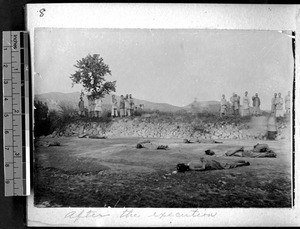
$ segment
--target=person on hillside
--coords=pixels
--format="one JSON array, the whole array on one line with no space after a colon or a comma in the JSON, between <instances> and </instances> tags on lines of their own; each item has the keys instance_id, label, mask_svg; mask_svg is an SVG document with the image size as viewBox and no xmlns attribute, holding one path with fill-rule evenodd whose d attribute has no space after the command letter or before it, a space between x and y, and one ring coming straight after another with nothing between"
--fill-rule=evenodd
<instances>
[{"instance_id":1,"label":"person on hillside","mask_svg":"<svg viewBox=\"0 0 300 229\"><path fill-rule=\"evenodd\" d=\"M94 117L94 109L95 105L94 100L91 95L89 95L87 96L88 100L88 107L89 117Z\"/></svg>"},{"instance_id":2,"label":"person on hillside","mask_svg":"<svg viewBox=\"0 0 300 229\"><path fill-rule=\"evenodd\" d=\"M234 114L234 105L235 97L235 93L232 93L234 94L230 97L231 109L231 113Z\"/></svg>"},{"instance_id":3,"label":"person on hillside","mask_svg":"<svg viewBox=\"0 0 300 229\"><path fill-rule=\"evenodd\" d=\"M261 114L260 107L260 103L261 105L260 100L259 96L258 98L258 93L256 93L255 96L252 97L253 105L253 115L258 116Z\"/></svg>"},{"instance_id":4,"label":"person on hillside","mask_svg":"<svg viewBox=\"0 0 300 229\"><path fill-rule=\"evenodd\" d=\"M131 116L130 111L130 106L129 97L127 93L124 100L125 104L125 116Z\"/></svg>"},{"instance_id":5,"label":"person on hillside","mask_svg":"<svg viewBox=\"0 0 300 229\"><path fill-rule=\"evenodd\" d=\"M138 106L139 111L142 111L144 108L144 104L139 104L139 108Z\"/></svg>"},{"instance_id":6,"label":"person on hillside","mask_svg":"<svg viewBox=\"0 0 300 229\"><path fill-rule=\"evenodd\" d=\"M243 160L241 160L230 162L220 162L216 160L211 160L201 157L200 160L195 160L191 161L187 164L181 163L177 164L177 168L178 172L193 171L198 171L213 170L217 170L230 169L242 166L248 166L251 164L250 163Z\"/></svg>"},{"instance_id":7,"label":"person on hillside","mask_svg":"<svg viewBox=\"0 0 300 229\"><path fill-rule=\"evenodd\" d=\"M117 100L115 96L116 95L112 95L112 102L111 100L112 104L111 115L113 117L118 117L117 104Z\"/></svg>"},{"instance_id":8,"label":"person on hillside","mask_svg":"<svg viewBox=\"0 0 300 229\"><path fill-rule=\"evenodd\" d=\"M221 106L220 111L220 117L226 116L227 110L227 102L225 98L225 96L223 93L222 98L220 102L220 108Z\"/></svg>"},{"instance_id":9,"label":"person on hillside","mask_svg":"<svg viewBox=\"0 0 300 229\"><path fill-rule=\"evenodd\" d=\"M79 110L79 115L81 116L85 116L85 110L83 98L81 95L80 100L78 104Z\"/></svg>"},{"instance_id":10,"label":"person on hillside","mask_svg":"<svg viewBox=\"0 0 300 229\"><path fill-rule=\"evenodd\" d=\"M283 117L284 115L283 103L284 103L282 96L281 98L281 93L278 93L278 96L276 100L276 111L275 116L278 117Z\"/></svg>"},{"instance_id":11,"label":"person on hillside","mask_svg":"<svg viewBox=\"0 0 300 229\"><path fill-rule=\"evenodd\" d=\"M120 113L120 117L124 117L125 115L125 104L124 97L122 94L120 97L119 107Z\"/></svg>"},{"instance_id":12,"label":"person on hillside","mask_svg":"<svg viewBox=\"0 0 300 229\"><path fill-rule=\"evenodd\" d=\"M239 95L236 95L237 99L237 108L238 106L237 110L238 114L240 114L239 109L240 111L241 104L240 99L241 99Z\"/></svg>"},{"instance_id":13,"label":"person on hillside","mask_svg":"<svg viewBox=\"0 0 300 229\"><path fill-rule=\"evenodd\" d=\"M274 93L274 96L271 101L271 113L275 113L273 114L276 115L276 107L277 97L277 93Z\"/></svg>"},{"instance_id":14,"label":"person on hillside","mask_svg":"<svg viewBox=\"0 0 300 229\"><path fill-rule=\"evenodd\" d=\"M250 98L248 97L248 93L246 90L245 95L243 98L243 103L242 112L242 116L249 116L250 114Z\"/></svg>"},{"instance_id":15,"label":"person on hillside","mask_svg":"<svg viewBox=\"0 0 300 229\"><path fill-rule=\"evenodd\" d=\"M290 91L288 91L288 93L286 97L285 98L285 108L287 116L289 113L290 115L290 104L291 106L290 101Z\"/></svg>"},{"instance_id":16,"label":"person on hillside","mask_svg":"<svg viewBox=\"0 0 300 229\"><path fill-rule=\"evenodd\" d=\"M131 117L132 116L134 112L134 101L131 94L129 94L129 99L130 113Z\"/></svg>"},{"instance_id":17,"label":"person on hillside","mask_svg":"<svg viewBox=\"0 0 300 229\"><path fill-rule=\"evenodd\" d=\"M95 113L95 117L99 118L101 116L102 110L102 100L100 96L98 96L95 100L95 107L94 109Z\"/></svg>"},{"instance_id":18,"label":"person on hillside","mask_svg":"<svg viewBox=\"0 0 300 229\"><path fill-rule=\"evenodd\" d=\"M239 113L240 101L240 97L236 94L234 94L234 101L233 99L234 103L234 115L238 115Z\"/></svg>"}]
</instances>

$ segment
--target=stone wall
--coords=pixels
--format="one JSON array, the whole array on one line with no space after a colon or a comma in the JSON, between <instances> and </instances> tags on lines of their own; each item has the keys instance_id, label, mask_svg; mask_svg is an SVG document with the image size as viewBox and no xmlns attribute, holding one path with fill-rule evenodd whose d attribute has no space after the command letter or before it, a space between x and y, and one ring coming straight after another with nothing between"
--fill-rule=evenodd
<instances>
[{"instance_id":1,"label":"stone wall","mask_svg":"<svg viewBox=\"0 0 300 229\"><path fill-rule=\"evenodd\" d=\"M185 138L189 139L193 138L206 139L264 139L267 130L266 127L260 128L251 127L248 123L230 124L224 122L214 123L185 123L181 121L177 122L157 122L151 121L151 117L147 120L139 118L124 118L122 119L117 119L110 122L88 122L78 121L69 125L61 131L54 131L51 137L60 136L77 136L82 134L104 136L109 137L120 137L169 138ZM285 138L287 130L287 124L282 123L278 125L278 139Z\"/></svg>"}]
</instances>

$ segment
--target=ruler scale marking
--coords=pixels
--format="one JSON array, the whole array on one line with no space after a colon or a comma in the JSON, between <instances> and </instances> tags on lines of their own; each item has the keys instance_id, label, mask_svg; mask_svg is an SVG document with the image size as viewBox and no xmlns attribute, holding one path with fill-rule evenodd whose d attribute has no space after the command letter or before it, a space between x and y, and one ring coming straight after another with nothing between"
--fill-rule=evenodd
<instances>
[{"instance_id":1,"label":"ruler scale marking","mask_svg":"<svg viewBox=\"0 0 300 229\"><path fill-rule=\"evenodd\" d=\"M3 59L2 63L3 69L3 127L4 132L3 136L4 142L4 156L5 192L5 196L14 196L29 195L30 189L28 184L30 176L29 171L29 162L30 144L29 136L30 134L30 123L25 120L29 120L29 86L26 77L28 78L28 62L28 32L3 31Z\"/></svg>"}]
</instances>

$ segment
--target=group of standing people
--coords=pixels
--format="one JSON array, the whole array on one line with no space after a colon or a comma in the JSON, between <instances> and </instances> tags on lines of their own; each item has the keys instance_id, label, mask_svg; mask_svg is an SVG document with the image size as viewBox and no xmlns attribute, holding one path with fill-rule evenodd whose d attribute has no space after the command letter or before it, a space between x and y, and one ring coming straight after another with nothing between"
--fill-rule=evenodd
<instances>
[{"instance_id":1,"label":"group of standing people","mask_svg":"<svg viewBox=\"0 0 300 229\"><path fill-rule=\"evenodd\" d=\"M102 105L103 104L102 99L101 97L92 98L92 96L87 96L88 100L88 104L87 115L90 117L100 117L103 110ZM78 104L79 110L79 115L81 116L85 116L86 114L86 109L84 105L83 96L80 96L80 100Z\"/></svg>"},{"instance_id":2,"label":"group of standing people","mask_svg":"<svg viewBox=\"0 0 300 229\"><path fill-rule=\"evenodd\" d=\"M225 116L229 114L237 115L241 114L241 116L248 116L252 115L257 116L261 115L261 110L260 108L261 102L257 92L251 99L248 95L248 92L246 91L243 98L242 99L235 93L233 93L232 98L231 96L230 101L227 101L224 94L222 96L220 103L221 108L220 111L220 115L221 117ZM272 99L272 105L271 112L277 117L283 117L285 112L284 111L283 107L284 101L285 103L285 109L287 114L291 113L290 112L290 90L285 98L285 101L281 97L281 93L278 93L278 97L277 98L277 93L275 93L273 98ZM252 112L250 112L250 108L251 101L252 99Z\"/></svg>"},{"instance_id":3,"label":"group of standing people","mask_svg":"<svg viewBox=\"0 0 300 229\"><path fill-rule=\"evenodd\" d=\"M131 94L128 94L124 97L122 94L120 97L120 101L118 102L115 95L112 95L111 100L111 117L119 117L132 116L134 112L134 101ZM79 110L79 115L82 116L88 115L90 117L101 117L101 113L103 112L103 102L101 97L92 98L92 96L87 96L88 100L88 107L87 112L84 103L83 96L80 96L80 100L78 104Z\"/></svg>"},{"instance_id":4,"label":"group of standing people","mask_svg":"<svg viewBox=\"0 0 300 229\"><path fill-rule=\"evenodd\" d=\"M119 117L117 116L123 117L128 116L132 116L134 111L134 101L131 94L125 96L125 98L122 94L120 97L119 105L118 107L118 102L115 96L116 95L112 95L112 107L111 116L114 117ZM119 109L119 113L118 111Z\"/></svg>"},{"instance_id":5,"label":"group of standing people","mask_svg":"<svg viewBox=\"0 0 300 229\"><path fill-rule=\"evenodd\" d=\"M275 114L276 117L283 117L286 111L286 114L290 114L290 104L291 106L290 99L290 91L288 91L288 93L284 100L283 99L281 96L281 93L274 93L274 97L272 98L271 113ZM284 103L285 105L285 112L284 109Z\"/></svg>"}]
</instances>

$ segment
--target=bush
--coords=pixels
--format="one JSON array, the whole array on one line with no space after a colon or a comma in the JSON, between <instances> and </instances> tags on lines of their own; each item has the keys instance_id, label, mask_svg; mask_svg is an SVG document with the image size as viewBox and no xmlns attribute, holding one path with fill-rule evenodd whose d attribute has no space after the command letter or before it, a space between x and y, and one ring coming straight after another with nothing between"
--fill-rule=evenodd
<instances>
[{"instance_id":1,"label":"bush","mask_svg":"<svg viewBox=\"0 0 300 229\"><path fill-rule=\"evenodd\" d=\"M77 111L71 105L64 103L59 104L59 109L58 111L54 110L49 111L47 104L40 101L34 101L35 110L34 112L35 124L34 129L34 133L36 137L44 135L48 135L50 134L55 130L63 130L66 126L68 124L74 121L78 120L79 117Z\"/></svg>"},{"instance_id":2,"label":"bush","mask_svg":"<svg viewBox=\"0 0 300 229\"><path fill-rule=\"evenodd\" d=\"M49 117L51 125L51 131L58 130L62 130L70 123L75 121L79 119L78 111L71 105L66 103L61 102L59 105L59 110L57 111L51 111L51 114L50 112Z\"/></svg>"},{"instance_id":3,"label":"bush","mask_svg":"<svg viewBox=\"0 0 300 229\"><path fill-rule=\"evenodd\" d=\"M101 116L99 121L102 122L108 123L111 122L112 119L111 114L111 110L104 110L103 112L102 110Z\"/></svg>"},{"instance_id":4,"label":"bush","mask_svg":"<svg viewBox=\"0 0 300 229\"><path fill-rule=\"evenodd\" d=\"M50 126L51 126L50 122L48 118L48 114L49 110L47 104L40 101L34 100L34 108L35 106L34 113L34 135L38 137L38 136L47 135L50 133Z\"/></svg>"},{"instance_id":5,"label":"bush","mask_svg":"<svg viewBox=\"0 0 300 229\"><path fill-rule=\"evenodd\" d=\"M111 112L111 110L109 109L103 109L99 118L97 117L89 117L87 114L89 113L86 113L86 116L82 117L81 117L78 115L77 115L73 118L73 122L75 120L80 120L86 122L101 122L108 123L112 121Z\"/></svg>"}]
</instances>

